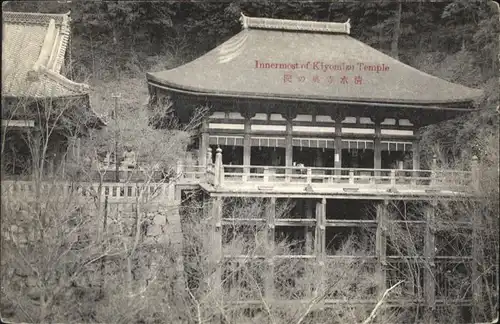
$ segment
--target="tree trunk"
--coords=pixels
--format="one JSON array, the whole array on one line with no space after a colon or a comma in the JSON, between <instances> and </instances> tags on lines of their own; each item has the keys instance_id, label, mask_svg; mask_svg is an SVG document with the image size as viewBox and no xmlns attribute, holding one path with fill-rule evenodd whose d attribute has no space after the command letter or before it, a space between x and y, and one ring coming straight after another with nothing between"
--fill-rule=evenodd
<instances>
[{"instance_id":1,"label":"tree trunk","mask_svg":"<svg viewBox=\"0 0 500 324\"><path fill-rule=\"evenodd\" d=\"M392 40L391 45L391 56L397 60L399 56L398 45L401 32L401 28L400 27L401 23L402 3L401 1L398 1L398 6L396 12L395 23L394 27Z\"/></svg>"}]
</instances>

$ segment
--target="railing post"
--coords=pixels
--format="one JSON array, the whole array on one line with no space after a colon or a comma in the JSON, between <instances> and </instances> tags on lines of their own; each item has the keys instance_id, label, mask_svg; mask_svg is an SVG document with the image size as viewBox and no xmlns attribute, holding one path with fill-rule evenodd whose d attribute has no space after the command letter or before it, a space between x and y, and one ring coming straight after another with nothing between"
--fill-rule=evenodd
<instances>
[{"instance_id":1,"label":"railing post","mask_svg":"<svg viewBox=\"0 0 500 324\"><path fill-rule=\"evenodd\" d=\"M291 176L293 173L293 169L289 169L289 167L286 167L285 170L285 183L289 183L291 180Z\"/></svg>"},{"instance_id":2,"label":"railing post","mask_svg":"<svg viewBox=\"0 0 500 324\"><path fill-rule=\"evenodd\" d=\"M265 182L269 182L269 168L268 166L264 166L263 175L263 181Z\"/></svg>"},{"instance_id":3,"label":"railing post","mask_svg":"<svg viewBox=\"0 0 500 324\"><path fill-rule=\"evenodd\" d=\"M212 150L209 146L207 149L207 158L206 165L207 167L212 165L213 164L212 155Z\"/></svg>"},{"instance_id":4,"label":"railing post","mask_svg":"<svg viewBox=\"0 0 500 324\"><path fill-rule=\"evenodd\" d=\"M308 183L308 184L312 182L312 170L311 168L307 168L307 174L306 183Z\"/></svg>"},{"instance_id":5,"label":"railing post","mask_svg":"<svg viewBox=\"0 0 500 324\"><path fill-rule=\"evenodd\" d=\"M206 157L205 172L206 179L208 183L210 183L214 180L211 178L212 164L212 150L209 146L207 149Z\"/></svg>"},{"instance_id":6,"label":"railing post","mask_svg":"<svg viewBox=\"0 0 500 324\"><path fill-rule=\"evenodd\" d=\"M395 186L396 184L396 170L392 169L390 175L390 180L391 186Z\"/></svg>"},{"instance_id":7,"label":"railing post","mask_svg":"<svg viewBox=\"0 0 500 324\"><path fill-rule=\"evenodd\" d=\"M352 170L349 170L349 184L354 184L354 170L350 169Z\"/></svg>"},{"instance_id":8,"label":"railing post","mask_svg":"<svg viewBox=\"0 0 500 324\"><path fill-rule=\"evenodd\" d=\"M248 176L250 172L250 168L244 166L242 169L242 181L245 182L248 180Z\"/></svg>"},{"instance_id":9,"label":"railing post","mask_svg":"<svg viewBox=\"0 0 500 324\"><path fill-rule=\"evenodd\" d=\"M436 175L437 163L437 157L435 153L433 156L431 170L431 178L430 185L432 186L436 185L436 181L437 173Z\"/></svg>"},{"instance_id":10,"label":"railing post","mask_svg":"<svg viewBox=\"0 0 500 324\"><path fill-rule=\"evenodd\" d=\"M177 162L176 171L177 178L180 178L183 172L183 169L182 160L178 160Z\"/></svg>"},{"instance_id":11,"label":"railing post","mask_svg":"<svg viewBox=\"0 0 500 324\"><path fill-rule=\"evenodd\" d=\"M471 167L471 177L473 189L477 192L479 192L480 188L480 179L478 163L478 158L475 154L472 158Z\"/></svg>"},{"instance_id":12,"label":"railing post","mask_svg":"<svg viewBox=\"0 0 500 324\"><path fill-rule=\"evenodd\" d=\"M224 180L220 178L223 177L224 172L223 174L222 154L222 150L219 146L216 150L215 167L214 165L215 171L215 181L214 185L216 186L220 186L222 184L222 180Z\"/></svg>"}]
</instances>

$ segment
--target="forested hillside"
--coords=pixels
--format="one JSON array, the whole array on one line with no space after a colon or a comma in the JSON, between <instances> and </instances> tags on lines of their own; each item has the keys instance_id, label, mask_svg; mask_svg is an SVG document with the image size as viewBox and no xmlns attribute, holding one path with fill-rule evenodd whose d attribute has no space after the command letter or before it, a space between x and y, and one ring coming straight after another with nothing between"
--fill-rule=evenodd
<instances>
[{"instance_id":1,"label":"forested hillside","mask_svg":"<svg viewBox=\"0 0 500 324\"><path fill-rule=\"evenodd\" d=\"M228 39L241 29L239 19L241 11L249 16L343 22L350 18L352 36L412 66L449 81L484 89L486 95L477 105L484 109L480 113L433 128L427 137L432 144L437 140L454 151L469 145L479 129L496 128L497 120L493 110L498 104L498 44L499 20L490 2L479 0L457 0L449 2L408 2L386 1L346 2L283 2L239 0L220 2L205 2L191 1L169 2L76 1L51 1L47 2L13 1L4 4L3 10L41 12L71 12L73 22L70 56L72 64L71 77L78 81L86 81L93 87L92 98L93 108L104 115L108 114L112 102L111 93L122 93L121 105L132 108L142 106L147 100L147 89L145 81L145 72L172 68L200 56Z\"/></svg>"}]
</instances>

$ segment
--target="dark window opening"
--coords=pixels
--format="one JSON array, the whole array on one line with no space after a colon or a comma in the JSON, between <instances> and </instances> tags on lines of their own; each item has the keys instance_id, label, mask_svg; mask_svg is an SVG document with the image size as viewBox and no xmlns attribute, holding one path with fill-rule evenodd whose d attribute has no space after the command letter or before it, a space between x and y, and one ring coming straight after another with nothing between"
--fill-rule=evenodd
<instances>
[{"instance_id":1,"label":"dark window opening","mask_svg":"<svg viewBox=\"0 0 500 324\"><path fill-rule=\"evenodd\" d=\"M373 169L374 167L374 151L371 149L342 149L342 168L352 168Z\"/></svg>"},{"instance_id":2,"label":"dark window opening","mask_svg":"<svg viewBox=\"0 0 500 324\"><path fill-rule=\"evenodd\" d=\"M384 169L399 169L400 167L400 162L402 163L403 169L406 169L404 162L404 161L409 159L405 156L407 156L407 152L401 151L382 151L381 154L381 168Z\"/></svg>"},{"instance_id":3,"label":"dark window opening","mask_svg":"<svg viewBox=\"0 0 500 324\"><path fill-rule=\"evenodd\" d=\"M358 220L376 220L376 214L374 206L375 202L368 200L337 200L331 199L327 200L326 209L326 215L327 219Z\"/></svg>"},{"instance_id":4,"label":"dark window opening","mask_svg":"<svg viewBox=\"0 0 500 324\"><path fill-rule=\"evenodd\" d=\"M239 146L229 146L221 145L219 146L215 145L211 145L212 153L212 157L214 164L216 158L217 148L220 147L222 151L222 164L225 165L243 165L243 147Z\"/></svg>"}]
</instances>

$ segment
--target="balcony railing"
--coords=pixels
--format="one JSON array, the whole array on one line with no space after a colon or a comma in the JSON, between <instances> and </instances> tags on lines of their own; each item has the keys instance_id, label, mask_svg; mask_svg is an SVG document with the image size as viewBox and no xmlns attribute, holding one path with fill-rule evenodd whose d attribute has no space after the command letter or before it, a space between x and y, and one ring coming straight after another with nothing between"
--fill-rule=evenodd
<instances>
[{"instance_id":1,"label":"balcony railing","mask_svg":"<svg viewBox=\"0 0 500 324\"><path fill-rule=\"evenodd\" d=\"M387 169L330 168L295 166L290 167L276 166L238 165L222 165L222 153L218 150L214 163L209 152L206 166L178 164L176 169L167 178L163 176L159 182L149 177L150 186L157 188L167 186L171 183L193 184L206 183L217 188L228 187L233 188L250 184L278 187L282 186L299 185L305 186L312 185L324 188L344 187L383 188L388 190L392 188L417 188L427 190L435 189L464 192L477 191L479 187L477 159L473 159L471 166L471 171L449 170L421 170ZM122 198L137 196L138 190L144 186L144 181L139 174L142 170L121 170L121 172L131 172L138 175L136 180L131 177L122 177L123 183L114 183L106 182L102 183L103 189L101 194L105 196ZM11 192L28 190L34 183L30 181L3 181L4 188ZM83 195L97 193L98 183L79 183L78 187ZM72 184L66 183L60 185L62 190L67 190Z\"/></svg>"},{"instance_id":2,"label":"balcony railing","mask_svg":"<svg viewBox=\"0 0 500 324\"><path fill-rule=\"evenodd\" d=\"M171 195L168 190L171 186L167 183L152 183L148 184L126 183L108 183L104 182L99 185L99 183L73 182L60 181L62 182L47 181L40 184L40 189L43 194L50 194L51 196L62 195L77 194L84 197L97 197L97 196L121 199L126 198L137 198L140 194L148 198L165 197ZM36 190L36 184L32 181L20 181L4 180L2 183L2 196L7 197L10 195L33 194Z\"/></svg>"},{"instance_id":3,"label":"balcony railing","mask_svg":"<svg viewBox=\"0 0 500 324\"><path fill-rule=\"evenodd\" d=\"M223 165L223 180L221 177L222 183L231 182L292 183L305 184L320 183L327 184L341 183L350 184L358 184L375 185L379 184L398 185L426 185L453 184L461 186L470 184L471 178L471 172L463 171L447 171L413 170L367 169L335 168L303 167L270 167Z\"/></svg>"},{"instance_id":4,"label":"balcony railing","mask_svg":"<svg viewBox=\"0 0 500 324\"><path fill-rule=\"evenodd\" d=\"M477 157L472 160L471 171L449 170L441 170L437 168L433 170L380 169L334 168L294 166L290 167L278 166L232 165L223 165L221 152L218 148L215 163L211 163L211 152L207 155L209 163L206 167L206 181L217 187L245 184L284 185L321 185L328 187L338 184L344 186L383 187L436 188L450 190L468 191L468 189L476 190L479 186L477 168Z\"/></svg>"}]
</instances>

